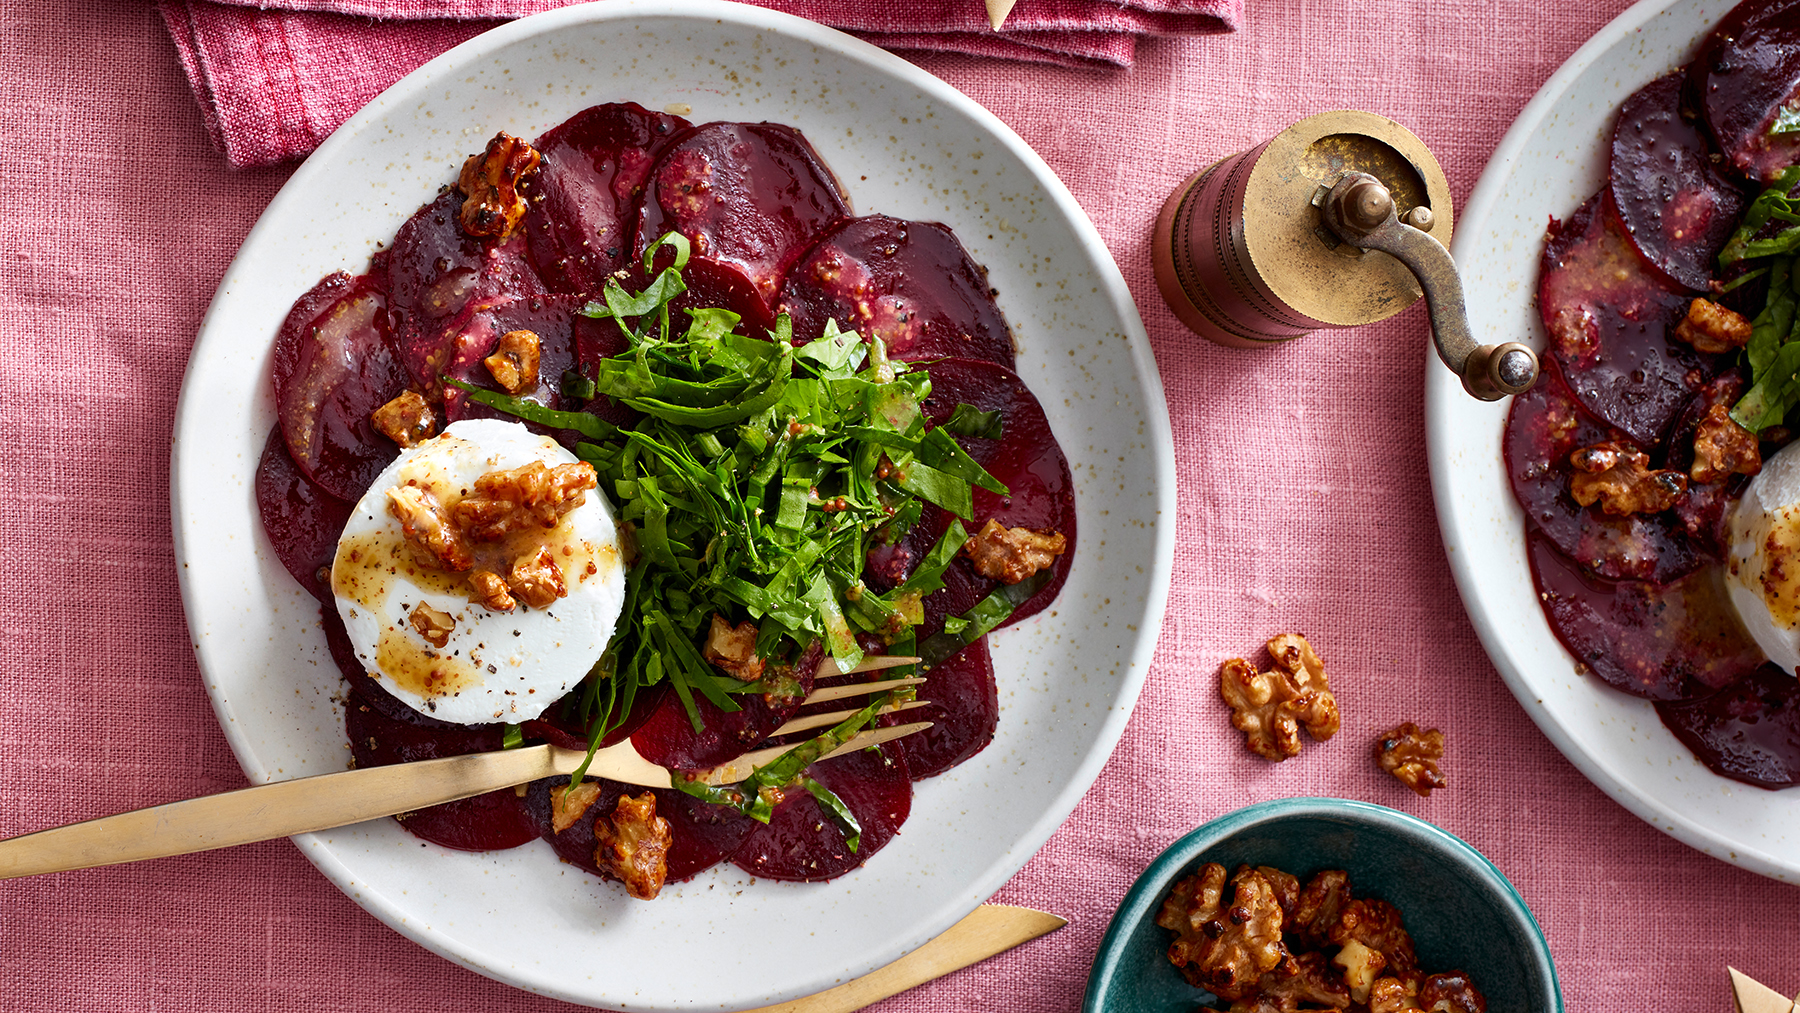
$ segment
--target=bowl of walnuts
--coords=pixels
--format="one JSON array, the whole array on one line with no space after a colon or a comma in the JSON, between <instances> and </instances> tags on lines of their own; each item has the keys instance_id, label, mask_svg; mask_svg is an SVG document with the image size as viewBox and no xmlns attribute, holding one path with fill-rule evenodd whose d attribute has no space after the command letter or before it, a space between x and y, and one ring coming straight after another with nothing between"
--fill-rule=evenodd
<instances>
[{"instance_id":1,"label":"bowl of walnuts","mask_svg":"<svg viewBox=\"0 0 1800 1013\"><path fill-rule=\"evenodd\" d=\"M1127 893L1103 938L1088 980L1083 1013L1185 1013L1208 1009L1258 1013L1329 1009L1375 1013L1417 1010L1456 1013L1560 1013L1564 1009L1548 945L1530 909L1501 872L1468 844L1429 823L1383 806L1343 799L1297 798L1263 802L1217 818L1180 839L1155 859Z\"/></svg>"}]
</instances>

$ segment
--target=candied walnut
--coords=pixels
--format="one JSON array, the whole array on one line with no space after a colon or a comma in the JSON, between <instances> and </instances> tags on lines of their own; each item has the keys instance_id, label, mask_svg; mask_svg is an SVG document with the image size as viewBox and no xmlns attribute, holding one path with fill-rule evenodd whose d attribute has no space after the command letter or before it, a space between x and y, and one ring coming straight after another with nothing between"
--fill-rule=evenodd
<instances>
[{"instance_id":1,"label":"candied walnut","mask_svg":"<svg viewBox=\"0 0 1800 1013\"><path fill-rule=\"evenodd\" d=\"M1445 787L1446 783L1439 765L1444 755L1444 734L1438 729L1421 730L1418 725L1409 721L1383 733L1376 739L1375 752L1378 765L1420 796L1428 798L1432 790Z\"/></svg>"},{"instance_id":2,"label":"candied walnut","mask_svg":"<svg viewBox=\"0 0 1800 1013\"><path fill-rule=\"evenodd\" d=\"M551 528L567 513L585 502L585 490L597 488L596 474L591 464L584 462L560 464L552 468L538 460L518 468L489 472L476 480L473 491L456 504L455 517L468 537L479 542L500 541L515 531L532 526Z\"/></svg>"},{"instance_id":3,"label":"candied walnut","mask_svg":"<svg viewBox=\"0 0 1800 1013\"><path fill-rule=\"evenodd\" d=\"M458 527L453 524L434 496L424 489L409 484L390 488L387 493L387 511L401 523L403 536L422 563L453 572L461 572L472 568L473 558Z\"/></svg>"},{"instance_id":4,"label":"candied walnut","mask_svg":"<svg viewBox=\"0 0 1800 1013\"><path fill-rule=\"evenodd\" d=\"M991 517L982 528L965 542L962 550L968 557L977 573L984 577L1010 585L1019 583L1054 563L1056 558L1066 551L1066 537L1058 532L1044 534L1024 528L1005 528Z\"/></svg>"},{"instance_id":5,"label":"candied walnut","mask_svg":"<svg viewBox=\"0 0 1800 1013\"><path fill-rule=\"evenodd\" d=\"M1413 941L1404 928L1400 912L1392 905L1379 899L1355 898L1344 904L1335 923L1326 930L1325 937L1332 944L1342 946L1355 942L1379 952L1385 960L1385 967L1397 973L1409 973L1417 968Z\"/></svg>"},{"instance_id":6,"label":"candied walnut","mask_svg":"<svg viewBox=\"0 0 1800 1013\"><path fill-rule=\"evenodd\" d=\"M515 395L537 386L539 377L540 343L539 336L529 330L520 329L507 332L500 337L494 352L483 360L491 376L507 392Z\"/></svg>"},{"instance_id":7,"label":"candied walnut","mask_svg":"<svg viewBox=\"0 0 1800 1013\"><path fill-rule=\"evenodd\" d=\"M550 792L553 832L560 833L575 825L600 796L599 782L583 780L580 784L553 787Z\"/></svg>"},{"instance_id":8,"label":"candied walnut","mask_svg":"<svg viewBox=\"0 0 1800 1013\"><path fill-rule=\"evenodd\" d=\"M1712 406L1698 424L1693 439L1694 459L1689 473L1695 483L1709 483L1721 480L1733 474L1755 475L1761 471L1762 461L1758 437L1731 419L1727 405L1719 403Z\"/></svg>"},{"instance_id":9,"label":"candied walnut","mask_svg":"<svg viewBox=\"0 0 1800 1013\"><path fill-rule=\"evenodd\" d=\"M1242 999L1254 989L1262 976L1291 959L1282 941L1283 915L1268 880L1249 866L1240 867L1230 880L1234 893L1229 908L1221 904L1226 881L1225 868L1210 862L1176 884L1158 914L1157 924L1178 934L1169 949L1169 958L1189 982L1230 1000Z\"/></svg>"},{"instance_id":10,"label":"candied walnut","mask_svg":"<svg viewBox=\"0 0 1800 1013\"><path fill-rule=\"evenodd\" d=\"M1417 981L1391 976L1377 978L1371 987L1368 1002L1370 1013L1404 1013L1409 1010L1417 1010Z\"/></svg>"},{"instance_id":11,"label":"candied walnut","mask_svg":"<svg viewBox=\"0 0 1800 1013\"><path fill-rule=\"evenodd\" d=\"M1299 955L1261 977L1256 995L1234 1003L1230 1008L1231 1013L1296 1013L1301 1010L1341 1010L1350 1008L1352 996L1346 986L1332 975L1321 952L1314 951Z\"/></svg>"},{"instance_id":12,"label":"candied walnut","mask_svg":"<svg viewBox=\"0 0 1800 1013\"><path fill-rule=\"evenodd\" d=\"M1487 1004L1484 996L1477 990L1464 972L1458 970L1427 976L1419 989L1418 998L1419 1007L1431 1013L1486 1013Z\"/></svg>"},{"instance_id":13,"label":"candied walnut","mask_svg":"<svg viewBox=\"0 0 1800 1013\"><path fill-rule=\"evenodd\" d=\"M1295 934L1308 950L1328 944L1330 929L1338 923L1341 913L1351 900L1347 874L1344 870L1324 870L1315 875L1300 892L1288 919L1288 931Z\"/></svg>"},{"instance_id":14,"label":"candied walnut","mask_svg":"<svg viewBox=\"0 0 1800 1013\"><path fill-rule=\"evenodd\" d=\"M1346 941L1332 961L1342 968L1342 976L1352 998L1359 1003L1366 1003L1369 998L1369 992L1380 971L1388 965L1385 956L1379 951L1354 938Z\"/></svg>"},{"instance_id":15,"label":"candied walnut","mask_svg":"<svg viewBox=\"0 0 1800 1013\"><path fill-rule=\"evenodd\" d=\"M1583 507L1600 501L1605 514L1621 516L1637 513L1655 513L1671 508L1687 488L1687 477L1674 470L1650 470L1648 455L1634 446L1616 441L1604 442L1572 452L1570 460L1577 471L1571 477L1571 495Z\"/></svg>"},{"instance_id":16,"label":"candied walnut","mask_svg":"<svg viewBox=\"0 0 1800 1013\"><path fill-rule=\"evenodd\" d=\"M458 222L467 234L477 237L488 237L503 241L522 223L527 211L527 202L518 190L520 182L541 163L541 155L523 140L501 132L489 141L484 152L471 156L462 167L457 186L466 198L459 211Z\"/></svg>"},{"instance_id":17,"label":"candied walnut","mask_svg":"<svg viewBox=\"0 0 1800 1013\"><path fill-rule=\"evenodd\" d=\"M473 593L473 600L480 604L489 611L499 613L513 611L517 605L505 580L498 574L489 570L476 570L469 575L468 581Z\"/></svg>"},{"instance_id":18,"label":"candied walnut","mask_svg":"<svg viewBox=\"0 0 1800 1013\"><path fill-rule=\"evenodd\" d=\"M1234 727L1245 733L1247 746L1253 752L1269 760L1280 761L1298 754L1301 748L1296 717L1286 706L1300 696L1286 675L1278 671L1260 672L1245 659L1230 659L1222 665L1220 672L1220 692L1233 711L1231 720Z\"/></svg>"},{"instance_id":19,"label":"candied walnut","mask_svg":"<svg viewBox=\"0 0 1800 1013\"><path fill-rule=\"evenodd\" d=\"M1738 313L1704 298L1696 298L1691 303L1685 316L1675 329L1674 337L1691 345L1699 352L1718 353L1742 347L1747 343L1752 333L1752 324Z\"/></svg>"},{"instance_id":20,"label":"candied walnut","mask_svg":"<svg viewBox=\"0 0 1800 1013\"><path fill-rule=\"evenodd\" d=\"M409 622L413 629L435 647L444 648L455 628L454 617L447 613L422 602L409 613Z\"/></svg>"},{"instance_id":21,"label":"candied walnut","mask_svg":"<svg viewBox=\"0 0 1800 1013\"><path fill-rule=\"evenodd\" d=\"M746 622L733 626L716 612L712 617L709 632L702 651L705 660L741 681L752 682L759 680L765 671L766 662L754 652L759 631L755 624Z\"/></svg>"},{"instance_id":22,"label":"candied walnut","mask_svg":"<svg viewBox=\"0 0 1800 1013\"><path fill-rule=\"evenodd\" d=\"M1284 912L1284 917L1290 917L1297 901L1300 887L1299 881L1295 876L1270 866L1258 866L1257 870L1271 886L1277 902Z\"/></svg>"},{"instance_id":23,"label":"candied walnut","mask_svg":"<svg viewBox=\"0 0 1800 1013\"><path fill-rule=\"evenodd\" d=\"M656 796L648 791L637 797L622 794L612 815L598 818L595 825L595 861L598 866L621 880L632 897L644 900L655 899L667 878L667 855L672 839L669 821L656 815Z\"/></svg>"},{"instance_id":24,"label":"candied walnut","mask_svg":"<svg viewBox=\"0 0 1800 1013\"><path fill-rule=\"evenodd\" d=\"M1268 641L1266 646L1277 667L1286 672L1299 694L1288 706L1314 739L1320 741L1328 740L1340 728L1340 715L1321 660L1305 638L1297 634L1280 634Z\"/></svg>"},{"instance_id":25,"label":"candied walnut","mask_svg":"<svg viewBox=\"0 0 1800 1013\"><path fill-rule=\"evenodd\" d=\"M536 552L521 556L514 562L506 584L516 598L533 608L545 608L567 594L563 574L548 548L540 547Z\"/></svg>"},{"instance_id":26,"label":"candied walnut","mask_svg":"<svg viewBox=\"0 0 1800 1013\"><path fill-rule=\"evenodd\" d=\"M372 413L371 422L377 430L403 448L409 448L435 435L438 427L435 413L425 398L416 391L408 390L383 405Z\"/></svg>"}]
</instances>

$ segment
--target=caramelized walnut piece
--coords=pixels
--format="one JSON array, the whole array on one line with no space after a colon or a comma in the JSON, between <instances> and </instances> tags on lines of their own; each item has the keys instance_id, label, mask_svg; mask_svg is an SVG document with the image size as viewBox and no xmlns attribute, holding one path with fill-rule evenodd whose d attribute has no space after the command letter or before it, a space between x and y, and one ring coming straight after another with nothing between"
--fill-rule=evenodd
<instances>
[{"instance_id":1,"label":"caramelized walnut piece","mask_svg":"<svg viewBox=\"0 0 1800 1013\"><path fill-rule=\"evenodd\" d=\"M1439 765L1444 755L1444 734L1438 729L1422 730L1410 720L1381 734L1374 745L1377 764L1420 796L1429 797L1431 790L1445 787L1446 783Z\"/></svg>"},{"instance_id":2,"label":"caramelized walnut piece","mask_svg":"<svg viewBox=\"0 0 1800 1013\"><path fill-rule=\"evenodd\" d=\"M1347 874L1344 870L1325 870L1317 874L1301 889L1287 922L1287 928L1306 949L1314 949L1328 944L1330 931L1339 921L1341 913L1351 900Z\"/></svg>"},{"instance_id":3,"label":"caramelized walnut piece","mask_svg":"<svg viewBox=\"0 0 1800 1013\"><path fill-rule=\"evenodd\" d=\"M485 607L488 611L497 613L510 612L516 608L517 603L511 594L506 581L498 574L489 570L476 570L469 575L468 581L473 594L473 600Z\"/></svg>"},{"instance_id":4,"label":"caramelized walnut piece","mask_svg":"<svg viewBox=\"0 0 1800 1013\"><path fill-rule=\"evenodd\" d=\"M477 479L472 492L457 503L454 511L457 521L472 540L480 542L500 541L515 531L531 527L553 528L563 515L585 502L585 491L597 487L596 474L591 464L584 462L560 464L552 468L538 460L518 468L490 472Z\"/></svg>"},{"instance_id":5,"label":"caramelized walnut piece","mask_svg":"<svg viewBox=\"0 0 1800 1013\"><path fill-rule=\"evenodd\" d=\"M1709 353L1725 352L1745 345L1751 337L1753 324L1738 313L1704 298L1696 298L1691 303L1685 316L1676 327L1674 334L1676 338L1693 346L1697 351Z\"/></svg>"},{"instance_id":6,"label":"caramelized walnut piece","mask_svg":"<svg viewBox=\"0 0 1800 1013\"><path fill-rule=\"evenodd\" d=\"M1672 508L1687 488L1688 477L1674 470L1650 470L1648 455L1634 446L1616 441L1607 441L1572 452L1570 459L1576 470L1571 479L1571 495L1583 507L1600 501L1605 514L1620 516L1638 513L1655 513Z\"/></svg>"},{"instance_id":7,"label":"caramelized walnut piece","mask_svg":"<svg viewBox=\"0 0 1800 1013\"><path fill-rule=\"evenodd\" d=\"M455 628L454 617L422 602L409 613L409 623L416 632L435 647L440 648L447 646L448 641Z\"/></svg>"},{"instance_id":8,"label":"caramelized walnut piece","mask_svg":"<svg viewBox=\"0 0 1800 1013\"><path fill-rule=\"evenodd\" d=\"M438 427L435 413L425 398L416 391L407 390L371 413L371 422L377 430L403 448L409 448L435 435Z\"/></svg>"},{"instance_id":9,"label":"caramelized walnut piece","mask_svg":"<svg viewBox=\"0 0 1800 1013\"><path fill-rule=\"evenodd\" d=\"M1762 461L1758 437L1731 419L1727 405L1720 403L1712 405L1698 424L1693 439L1694 458L1689 473L1694 482L1704 484L1721 480L1733 474L1755 475L1761 471Z\"/></svg>"},{"instance_id":10,"label":"caramelized walnut piece","mask_svg":"<svg viewBox=\"0 0 1800 1013\"><path fill-rule=\"evenodd\" d=\"M1189 982L1230 1001L1243 998L1255 988L1262 976L1290 959L1282 940L1283 915L1270 884L1255 870L1243 865L1230 879L1234 896L1229 907L1221 904L1226 882L1225 867L1216 863L1208 863L1194 874L1178 882L1158 913L1157 924L1178 934L1169 949L1169 958Z\"/></svg>"},{"instance_id":11,"label":"caramelized walnut piece","mask_svg":"<svg viewBox=\"0 0 1800 1013\"><path fill-rule=\"evenodd\" d=\"M536 552L523 555L514 562L506 584L516 598L533 608L545 608L567 595L563 574L548 548L540 547Z\"/></svg>"},{"instance_id":12,"label":"caramelized walnut piece","mask_svg":"<svg viewBox=\"0 0 1800 1013\"><path fill-rule=\"evenodd\" d=\"M1233 711L1231 720L1234 727L1245 733L1248 749L1260 756L1277 762L1298 755L1301 747L1295 715L1284 706L1298 698L1299 693L1285 674L1278 671L1260 672L1245 659L1230 659L1222 665L1220 672L1220 693Z\"/></svg>"},{"instance_id":13,"label":"caramelized walnut piece","mask_svg":"<svg viewBox=\"0 0 1800 1013\"><path fill-rule=\"evenodd\" d=\"M1046 534L1019 527L1007 528L991 517L982 528L965 542L962 550L968 557L977 573L984 577L1010 585L1019 583L1054 563L1056 558L1066 551L1066 537L1057 532Z\"/></svg>"},{"instance_id":14,"label":"caramelized walnut piece","mask_svg":"<svg viewBox=\"0 0 1800 1013\"><path fill-rule=\"evenodd\" d=\"M1370 1013L1404 1013L1409 1010L1417 1010L1417 981L1393 976L1385 976L1377 979L1371 987L1368 1003Z\"/></svg>"},{"instance_id":15,"label":"caramelized walnut piece","mask_svg":"<svg viewBox=\"0 0 1800 1013\"><path fill-rule=\"evenodd\" d=\"M1458 970L1427 976L1419 989L1417 1002L1421 1008L1432 1013L1486 1013L1487 1004L1485 998L1473 985L1466 973Z\"/></svg>"},{"instance_id":16,"label":"caramelized walnut piece","mask_svg":"<svg viewBox=\"0 0 1800 1013\"><path fill-rule=\"evenodd\" d=\"M1328 928L1325 935L1328 942L1341 947L1355 942L1379 952L1385 960L1385 967L1399 974L1414 972L1417 968L1413 941L1404 928L1400 912L1392 905L1382 900L1370 898L1354 898L1344 904L1335 923Z\"/></svg>"},{"instance_id":17,"label":"caramelized walnut piece","mask_svg":"<svg viewBox=\"0 0 1800 1013\"><path fill-rule=\"evenodd\" d=\"M1332 961L1342 968L1342 977L1352 999L1359 1003L1367 1003L1370 990L1381 970L1387 966L1387 959L1381 952L1355 939L1346 940Z\"/></svg>"},{"instance_id":18,"label":"caramelized walnut piece","mask_svg":"<svg viewBox=\"0 0 1800 1013\"><path fill-rule=\"evenodd\" d=\"M1342 1010L1350 1008L1352 997L1347 987L1329 970L1323 952L1311 951L1300 955L1261 977L1256 995L1234 1003L1230 1008L1233 1013L1296 1013L1301 1010Z\"/></svg>"},{"instance_id":19,"label":"caramelized walnut piece","mask_svg":"<svg viewBox=\"0 0 1800 1013\"><path fill-rule=\"evenodd\" d=\"M466 198L458 214L459 225L469 236L491 238L504 242L520 224L526 215L527 202L518 191L519 183L540 164L541 155L523 140L501 132L489 141L484 152L471 156L462 167L457 186Z\"/></svg>"},{"instance_id":20,"label":"caramelized walnut piece","mask_svg":"<svg viewBox=\"0 0 1800 1013\"><path fill-rule=\"evenodd\" d=\"M1292 913L1297 902L1300 886L1298 879L1285 871L1269 866L1258 866L1257 870L1271 886L1277 902L1284 912L1284 919L1291 919Z\"/></svg>"},{"instance_id":21,"label":"caramelized walnut piece","mask_svg":"<svg viewBox=\"0 0 1800 1013\"><path fill-rule=\"evenodd\" d=\"M1281 634L1268 641L1266 646L1277 667L1286 672L1299 694L1288 706L1314 739L1320 741L1328 740L1340 728L1340 714L1321 660L1305 638L1297 634Z\"/></svg>"},{"instance_id":22,"label":"caramelized walnut piece","mask_svg":"<svg viewBox=\"0 0 1800 1013\"><path fill-rule=\"evenodd\" d=\"M516 395L537 386L539 378L540 342L538 335L529 330L520 329L507 332L499 339L494 352L482 360L496 383L509 393Z\"/></svg>"},{"instance_id":23,"label":"caramelized walnut piece","mask_svg":"<svg viewBox=\"0 0 1800 1013\"><path fill-rule=\"evenodd\" d=\"M745 683L759 681L765 670L765 661L754 652L759 631L755 624L746 622L733 626L718 613L712 615L709 632L701 653L705 660Z\"/></svg>"},{"instance_id":24,"label":"caramelized walnut piece","mask_svg":"<svg viewBox=\"0 0 1800 1013\"><path fill-rule=\"evenodd\" d=\"M669 821L656 815L656 796L647 791L637 798L622 794L612 815L598 818L595 824L595 862L600 868L621 880L632 897L643 900L655 899L667 878L667 855L672 839Z\"/></svg>"},{"instance_id":25,"label":"caramelized walnut piece","mask_svg":"<svg viewBox=\"0 0 1800 1013\"><path fill-rule=\"evenodd\" d=\"M461 572L472 568L473 558L457 525L452 522L434 496L422 488L410 484L390 488L387 492L388 513L401 523L403 536L423 564L454 572Z\"/></svg>"},{"instance_id":26,"label":"caramelized walnut piece","mask_svg":"<svg viewBox=\"0 0 1800 1013\"><path fill-rule=\"evenodd\" d=\"M553 832L560 833L575 825L600 796L599 782L583 780L580 784L553 787L550 792Z\"/></svg>"}]
</instances>

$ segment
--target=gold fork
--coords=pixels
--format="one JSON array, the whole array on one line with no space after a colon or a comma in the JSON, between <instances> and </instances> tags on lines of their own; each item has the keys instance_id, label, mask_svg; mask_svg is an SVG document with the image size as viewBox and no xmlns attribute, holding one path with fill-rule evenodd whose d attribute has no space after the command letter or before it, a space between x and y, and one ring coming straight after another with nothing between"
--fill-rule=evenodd
<instances>
[{"instance_id":1,"label":"gold fork","mask_svg":"<svg viewBox=\"0 0 1800 1013\"><path fill-rule=\"evenodd\" d=\"M354 824L576 771L587 757L586 751L544 745L343 771L278 782L156 806L0 840L0 880L205 851ZM641 757L628 739L596 752L586 774L649 787L672 788L672 772ZM750 752L699 777L710 785L734 784L793 747L778 746ZM805 704L835 701L924 682L919 677L847 685L818 690L806 697ZM930 727L927 721L860 732L823 758L890 741ZM793 719L771 733L778 736L833 725L855 713L855 709ZM873 655L851 672L874 671L917 662L916 658ZM923 706L926 701L910 701L883 709L892 712Z\"/></svg>"}]
</instances>

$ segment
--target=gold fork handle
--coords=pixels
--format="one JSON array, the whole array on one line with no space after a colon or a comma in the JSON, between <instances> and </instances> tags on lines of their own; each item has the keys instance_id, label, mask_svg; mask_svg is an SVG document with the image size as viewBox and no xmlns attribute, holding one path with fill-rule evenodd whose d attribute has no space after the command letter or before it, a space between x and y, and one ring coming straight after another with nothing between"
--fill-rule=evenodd
<instances>
[{"instance_id":1,"label":"gold fork handle","mask_svg":"<svg viewBox=\"0 0 1800 1013\"><path fill-rule=\"evenodd\" d=\"M209 850L342 826L471 796L570 771L569 755L578 763L583 753L541 746L345 771L279 782L146 808L0 841L0 879L108 865Z\"/></svg>"}]
</instances>

